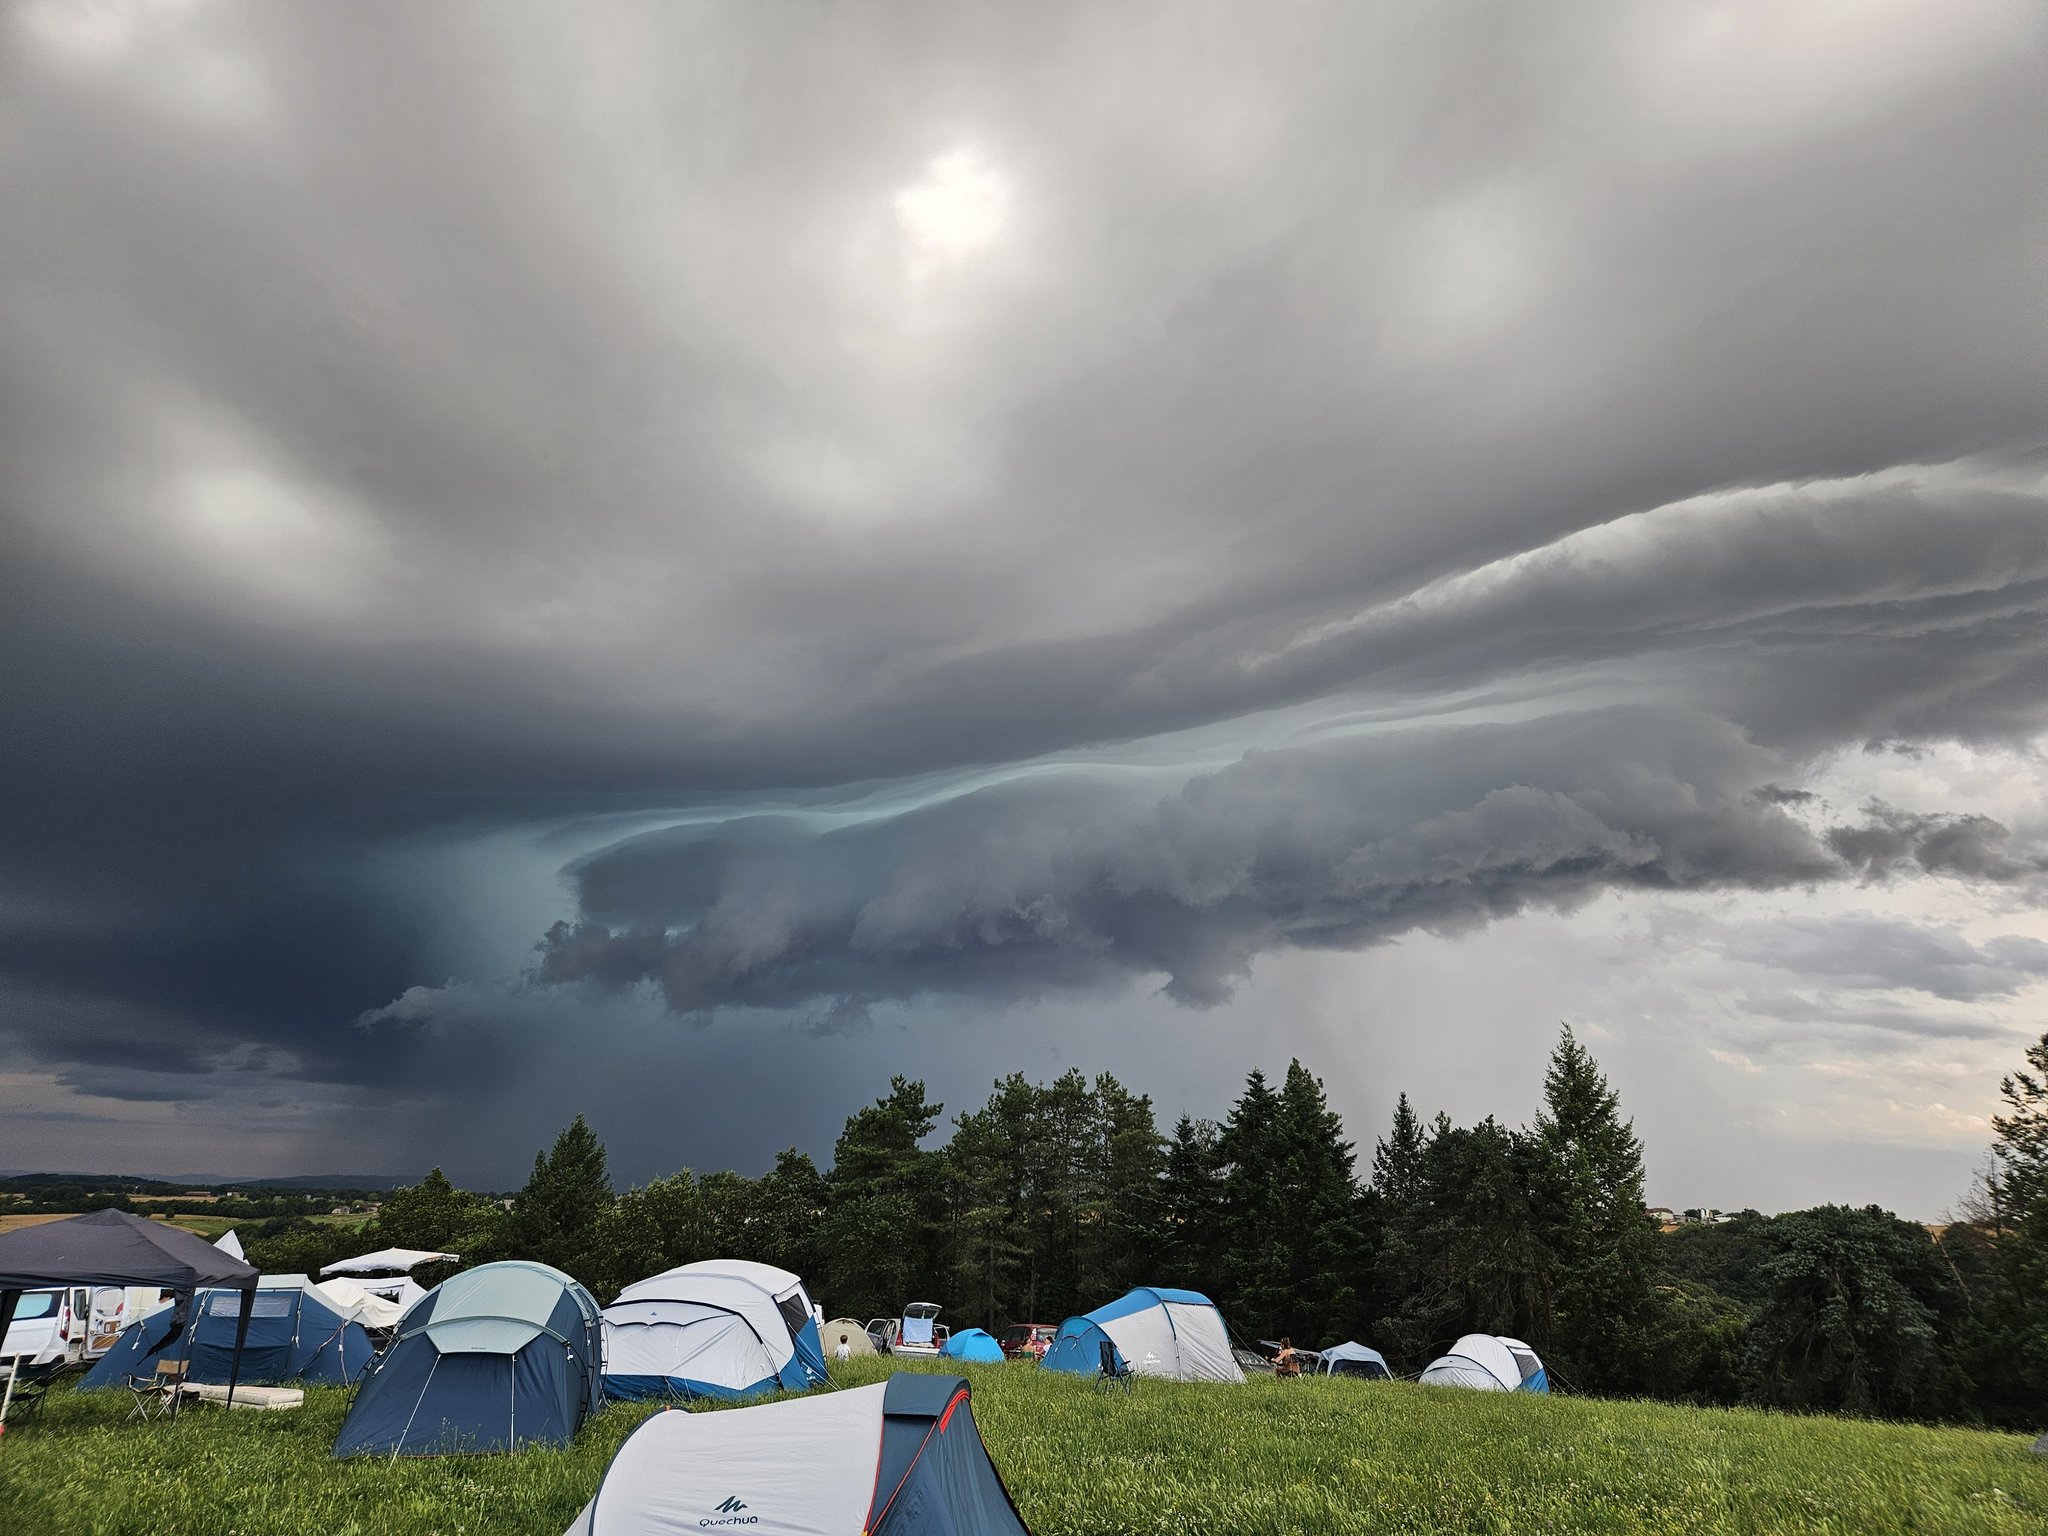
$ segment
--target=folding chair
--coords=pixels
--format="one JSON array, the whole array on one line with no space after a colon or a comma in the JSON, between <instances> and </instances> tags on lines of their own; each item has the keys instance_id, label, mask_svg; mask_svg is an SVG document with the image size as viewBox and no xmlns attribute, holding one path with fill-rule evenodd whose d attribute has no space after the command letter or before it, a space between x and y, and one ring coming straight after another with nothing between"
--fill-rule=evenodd
<instances>
[{"instance_id":1,"label":"folding chair","mask_svg":"<svg viewBox=\"0 0 2048 1536\"><path fill-rule=\"evenodd\" d=\"M56 1378L64 1368L66 1361L61 1357L41 1365L30 1365L18 1357L11 1368L14 1379L9 1413L11 1424L25 1423L36 1415Z\"/></svg>"},{"instance_id":2,"label":"folding chair","mask_svg":"<svg viewBox=\"0 0 2048 1536\"><path fill-rule=\"evenodd\" d=\"M1121 1360L1113 1343L1104 1339L1099 1346L1099 1369L1095 1384L1098 1388L1106 1390L1120 1387L1127 1392L1130 1390L1134 1374L1130 1367Z\"/></svg>"},{"instance_id":3,"label":"folding chair","mask_svg":"<svg viewBox=\"0 0 2048 1536\"><path fill-rule=\"evenodd\" d=\"M167 1416L172 1412L183 1387L188 1363L182 1360L160 1360L151 1375L127 1374L126 1381L136 1399L129 1419L148 1419Z\"/></svg>"}]
</instances>

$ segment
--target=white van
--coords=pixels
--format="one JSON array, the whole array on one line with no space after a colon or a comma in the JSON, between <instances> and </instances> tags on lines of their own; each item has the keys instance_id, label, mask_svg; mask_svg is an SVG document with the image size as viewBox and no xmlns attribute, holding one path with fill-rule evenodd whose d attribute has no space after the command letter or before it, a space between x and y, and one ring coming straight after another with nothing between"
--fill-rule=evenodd
<instances>
[{"instance_id":1,"label":"white van","mask_svg":"<svg viewBox=\"0 0 2048 1536\"><path fill-rule=\"evenodd\" d=\"M89 1287L77 1286L23 1291L18 1300L15 1315L0 1346L0 1358L24 1357L32 1364L44 1365L60 1358L70 1364L94 1360L110 1349L129 1322L156 1309L158 1293L154 1288Z\"/></svg>"}]
</instances>

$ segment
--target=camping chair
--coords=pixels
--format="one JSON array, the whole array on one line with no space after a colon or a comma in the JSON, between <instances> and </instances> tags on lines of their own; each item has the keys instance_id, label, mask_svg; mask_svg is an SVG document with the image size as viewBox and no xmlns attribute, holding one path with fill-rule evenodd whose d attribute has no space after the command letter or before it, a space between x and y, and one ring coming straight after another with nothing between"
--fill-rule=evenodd
<instances>
[{"instance_id":1,"label":"camping chair","mask_svg":"<svg viewBox=\"0 0 2048 1536\"><path fill-rule=\"evenodd\" d=\"M1121 1360L1113 1343L1105 1339L1099 1346L1099 1367L1096 1383L1097 1387L1105 1390L1120 1387L1127 1392L1131 1389L1134 1374L1129 1365Z\"/></svg>"},{"instance_id":2,"label":"camping chair","mask_svg":"<svg viewBox=\"0 0 2048 1536\"><path fill-rule=\"evenodd\" d=\"M14 1380L9 1412L13 1422L17 1424L26 1422L38 1412L54 1381L65 1367L66 1361L61 1357L40 1365L30 1365L17 1357L12 1368Z\"/></svg>"},{"instance_id":3,"label":"camping chair","mask_svg":"<svg viewBox=\"0 0 2048 1536\"><path fill-rule=\"evenodd\" d=\"M126 1381L136 1399L129 1419L147 1419L165 1416L171 1413L183 1388L187 1369L187 1362L183 1360L159 1360L151 1375L127 1374Z\"/></svg>"}]
</instances>

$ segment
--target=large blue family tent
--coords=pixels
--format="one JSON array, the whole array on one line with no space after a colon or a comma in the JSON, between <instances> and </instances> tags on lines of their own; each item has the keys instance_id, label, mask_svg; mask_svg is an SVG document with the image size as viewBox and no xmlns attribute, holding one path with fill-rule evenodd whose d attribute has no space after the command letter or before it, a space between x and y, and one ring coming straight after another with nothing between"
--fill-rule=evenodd
<instances>
[{"instance_id":1,"label":"large blue family tent","mask_svg":"<svg viewBox=\"0 0 2048 1536\"><path fill-rule=\"evenodd\" d=\"M943 1358L973 1363L1003 1363L1005 1358L999 1342L984 1330L977 1328L970 1328L952 1334L939 1352Z\"/></svg>"},{"instance_id":2,"label":"large blue family tent","mask_svg":"<svg viewBox=\"0 0 2048 1536\"><path fill-rule=\"evenodd\" d=\"M1232 1352L1226 1327L1214 1304L1203 1294L1186 1290L1140 1287L1111 1303L1062 1324L1041 1362L1045 1368L1092 1376L1101 1370L1104 1344L1110 1345L1116 1365L1138 1375L1172 1379L1242 1383L1245 1377Z\"/></svg>"},{"instance_id":3,"label":"large blue family tent","mask_svg":"<svg viewBox=\"0 0 2048 1536\"><path fill-rule=\"evenodd\" d=\"M618 1398L736 1398L775 1390L804 1391L826 1383L825 1361L810 1298L798 1275L772 1266L744 1260L707 1260L680 1267L627 1287L603 1313L606 1397Z\"/></svg>"},{"instance_id":4,"label":"large blue family tent","mask_svg":"<svg viewBox=\"0 0 2048 1536\"><path fill-rule=\"evenodd\" d=\"M302 1275L262 1276L252 1296L239 1380L247 1383L345 1385L365 1373L376 1353L368 1333L344 1306ZM129 1375L149 1375L159 1360L187 1360L187 1381L226 1385L232 1372L236 1334L243 1305L242 1291L217 1289L198 1292L187 1315L169 1306L130 1324L80 1382L80 1390L122 1387Z\"/></svg>"},{"instance_id":5,"label":"large blue family tent","mask_svg":"<svg viewBox=\"0 0 2048 1536\"><path fill-rule=\"evenodd\" d=\"M704 1529L742 1528L746 1536L813 1536L826 1532L889 1536L1030 1536L978 1434L966 1381L952 1375L898 1374L881 1384L722 1412L654 1414L626 1437L568 1536L701 1536Z\"/></svg>"},{"instance_id":6,"label":"large blue family tent","mask_svg":"<svg viewBox=\"0 0 2048 1536\"><path fill-rule=\"evenodd\" d=\"M601 1329L599 1309L587 1290L570 1277L542 1263L511 1261L490 1264L456 1275L422 1296L400 1320L394 1340L358 1391L334 1446L333 1455L428 1455L515 1449L536 1444L565 1445L601 1401Z\"/></svg>"}]
</instances>

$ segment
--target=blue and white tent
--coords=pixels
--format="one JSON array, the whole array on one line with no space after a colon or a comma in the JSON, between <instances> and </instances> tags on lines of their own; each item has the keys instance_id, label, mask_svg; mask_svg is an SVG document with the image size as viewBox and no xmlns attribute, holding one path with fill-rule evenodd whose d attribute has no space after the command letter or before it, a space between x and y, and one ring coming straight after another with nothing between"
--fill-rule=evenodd
<instances>
[{"instance_id":1,"label":"blue and white tent","mask_svg":"<svg viewBox=\"0 0 2048 1536\"><path fill-rule=\"evenodd\" d=\"M939 1353L943 1358L973 1363L1003 1363L1005 1357L998 1341L984 1330L977 1328L970 1328L951 1334Z\"/></svg>"},{"instance_id":2,"label":"blue and white tent","mask_svg":"<svg viewBox=\"0 0 2048 1536\"><path fill-rule=\"evenodd\" d=\"M772 1266L743 1260L708 1260L680 1267L627 1287L603 1314L606 1396L618 1398L736 1398L774 1390L804 1391L826 1382L826 1364L810 1299L798 1275Z\"/></svg>"},{"instance_id":3,"label":"blue and white tent","mask_svg":"<svg viewBox=\"0 0 2048 1536\"><path fill-rule=\"evenodd\" d=\"M239 1379L248 1384L345 1384L360 1378L376 1355L370 1336L346 1304L325 1294L304 1275L263 1276L254 1292ZM179 1320L178 1308L166 1307L130 1325L80 1382L80 1390L121 1387L129 1374L150 1375L159 1360L188 1360L188 1381L224 1385L230 1380L242 1291L213 1288L196 1293L180 1337L172 1337Z\"/></svg>"},{"instance_id":4,"label":"blue and white tent","mask_svg":"<svg viewBox=\"0 0 2048 1536\"><path fill-rule=\"evenodd\" d=\"M1460 1337L1446 1354L1427 1367L1419 1378L1423 1384L1461 1387L1478 1390L1548 1394L1547 1373L1540 1359L1528 1345L1519 1340L1498 1336L1470 1334Z\"/></svg>"},{"instance_id":5,"label":"blue and white tent","mask_svg":"<svg viewBox=\"0 0 2048 1536\"><path fill-rule=\"evenodd\" d=\"M869 1536L1029 1536L977 1431L967 1382L951 1375L897 1374L883 1384L728 1411L704 1413L665 1412L649 1417L622 1442L594 1495L565 1536L701 1536L706 1529L740 1528L746 1536L799 1536L861 1532Z\"/></svg>"},{"instance_id":6,"label":"blue and white tent","mask_svg":"<svg viewBox=\"0 0 2048 1536\"><path fill-rule=\"evenodd\" d=\"M1369 1379L1391 1379L1392 1373L1384 1356L1378 1351L1353 1341L1347 1341L1318 1352L1315 1374L1362 1377Z\"/></svg>"},{"instance_id":7,"label":"blue and white tent","mask_svg":"<svg viewBox=\"0 0 2048 1536\"><path fill-rule=\"evenodd\" d=\"M513 1261L488 1264L452 1277L424 1295L401 1319L393 1342L358 1391L333 1448L337 1458L359 1454L424 1455L513 1449L536 1444L565 1444L600 1403L601 1334L599 1309L587 1290L569 1276L541 1263Z\"/></svg>"},{"instance_id":8,"label":"blue and white tent","mask_svg":"<svg viewBox=\"0 0 2048 1536\"><path fill-rule=\"evenodd\" d=\"M1183 1380L1243 1383L1244 1375L1233 1355L1225 1325L1213 1302L1199 1292L1140 1286L1114 1302L1063 1323L1040 1363L1047 1368L1092 1376L1100 1370L1102 1343L1112 1344L1118 1362L1135 1374Z\"/></svg>"}]
</instances>

